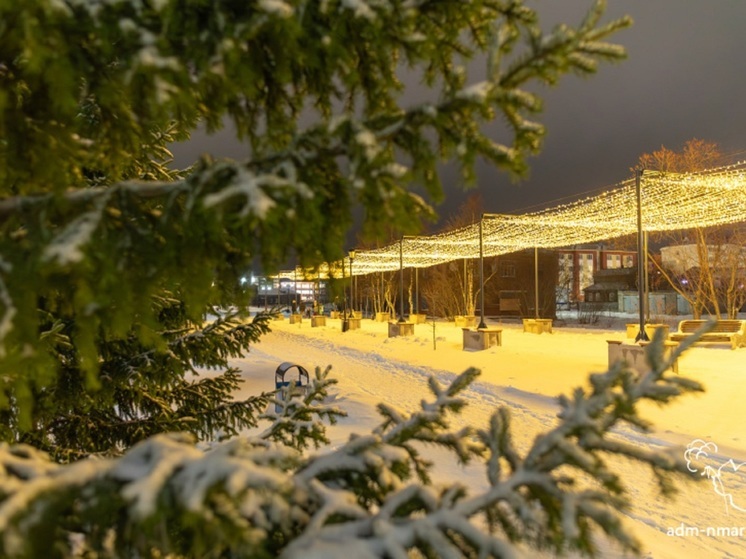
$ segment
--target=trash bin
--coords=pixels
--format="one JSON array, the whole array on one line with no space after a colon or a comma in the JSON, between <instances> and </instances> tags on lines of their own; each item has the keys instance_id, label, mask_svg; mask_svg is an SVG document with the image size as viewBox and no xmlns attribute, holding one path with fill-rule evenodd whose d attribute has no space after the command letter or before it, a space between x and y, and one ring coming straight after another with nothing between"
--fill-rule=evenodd
<instances>
[{"instance_id":1,"label":"trash bin","mask_svg":"<svg viewBox=\"0 0 746 559\"><path fill-rule=\"evenodd\" d=\"M310 387L309 384L309 374L305 368L297 364L289 362L282 362L277 368L275 374L275 385L278 390L283 387L290 386L290 382L295 382L295 387L300 387L303 392L307 392ZM298 381L286 380L286 376L292 368L297 368L298 377ZM282 408L278 403L275 407L275 412L280 412ZM283 401L284 395L281 391L277 397ZM292 372L289 376L292 376Z\"/></svg>"}]
</instances>

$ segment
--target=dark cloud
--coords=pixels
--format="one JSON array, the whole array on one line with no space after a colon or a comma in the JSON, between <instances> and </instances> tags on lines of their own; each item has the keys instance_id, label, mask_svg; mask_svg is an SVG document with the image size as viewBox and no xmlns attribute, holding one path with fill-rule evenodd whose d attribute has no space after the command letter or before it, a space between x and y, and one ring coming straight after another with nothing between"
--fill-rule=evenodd
<instances>
[{"instance_id":1,"label":"dark cloud","mask_svg":"<svg viewBox=\"0 0 746 559\"><path fill-rule=\"evenodd\" d=\"M567 78L558 87L544 92L545 110L542 119L548 130L542 154L532 160L531 177L516 187L486 170L481 188L491 211L507 212L592 190L604 188L631 176L630 169L641 154L666 146L676 150L689 139L696 137L719 143L724 152L738 152L746 148L742 133L746 127L746 110L741 100L746 82L743 60L746 42L741 23L746 21L746 2L703 2L684 0L628 1L609 2L606 20L629 13L636 23L613 38L628 49L628 59L618 64L601 66L598 74L587 79ZM587 2L565 0L561 2L535 2L541 16L551 22L561 19L569 5L569 21L574 22ZM497 185L496 194L487 194L493 180Z\"/></svg>"},{"instance_id":2,"label":"dark cloud","mask_svg":"<svg viewBox=\"0 0 746 559\"><path fill-rule=\"evenodd\" d=\"M486 212L513 213L531 207L552 205L558 200L609 187L631 176L630 170L640 155L664 146L677 150L688 140L694 137L717 142L724 153L739 153L746 149L743 133L746 128L746 105L743 101L746 79L744 70L746 2L721 0L611 0L605 17L605 21L628 14L635 20L634 26L613 36L612 41L626 46L629 59L617 64L602 64L597 75L586 79L568 76L555 88L540 89L546 107L540 118L548 130L542 153L532 159L530 178L513 184L506 175L486 165L480 165L478 192L483 196ZM193 141L173 148L179 164L187 164L205 150L221 156L244 157L247 150L235 141L229 130L206 141L198 134ZM590 0L535 0L528 3L537 8L543 25L548 28L560 20L576 25L591 4ZM445 219L468 196L458 184L458 172L445 168L446 200L438 209Z\"/></svg>"}]
</instances>

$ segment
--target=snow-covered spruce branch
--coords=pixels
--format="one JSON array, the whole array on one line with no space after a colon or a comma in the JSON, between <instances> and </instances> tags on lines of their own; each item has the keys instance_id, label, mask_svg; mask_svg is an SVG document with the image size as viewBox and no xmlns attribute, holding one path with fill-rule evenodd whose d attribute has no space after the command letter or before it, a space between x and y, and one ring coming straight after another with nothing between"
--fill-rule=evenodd
<instances>
[{"instance_id":1,"label":"snow-covered spruce branch","mask_svg":"<svg viewBox=\"0 0 746 559\"><path fill-rule=\"evenodd\" d=\"M348 172L339 172L356 191L362 184L370 184L369 193L385 208L391 195L424 215L430 213L430 207L401 186L409 174L436 190L435 171L436 159L435 148L419 140L428 128L434 131L442 149L461 160L468 178L477 154L519 174L525 169L524 155L538 150L544 127L521 114L536 112L540 104L535 96L520 90L518 86L547 72L547 67L556 65L552 73L562 73L561 56L551 56L556 49L569 51L586 49L585 56L620 58L622 53L595 45L594 39L611 33L627 23L621 20L608 29L594 30L597 17L574 33L554 31L504 75L496 71L489 80L451 91L445 100L358 121L349 117L333 119L297 135L286 149L263 155L245 164L217 164L199 169L190 181L151 184L132 181L106 188L78 190L63 194L66 206L86 206L81 215L71 214L67 225L54 236L45 250L47 258L56 258L63 264L81 259L81 249L94 238L104 208L110 204L94 201L100 198L115 197L116 191L140 198L167 197L195 190L204 190L202 202L206 208L224 205L225 201L241 197L245 201L238 215L263 218L274 206L289 210L314 195L301 175L316 163L334 161L341 156L349 159ZM505 114L515 133L514 145L503 145L484 136L472 122L493 118L493 106ZM50 204L58 198L50 195L11 198L0 201L0 219ZM410 158L409 166L395 159L393 147ZM501 25L513 26L515 22L508 17ZM521 24L530 25L530 18Z\"/></svg>"},{"instance_id":2,"label":"snow-covered spruce branch","mask_svg":"<svg viewBox=\"0 0 746 559\"><path fill-rule=\"evenodd\" d=\"M177 355L190 355L196 366L205 366L226 365L229 358L238 357L245 351L249 351L249 344L257 342L270 331L269 322L271 315L267 313L258 313L250 321L240 313L220 317L198 329L168 341L168 349Z\"/></svg>"},{"instance_id":3,"label":"snow-covered spruce branch","mask_svg":"<svg viewBox=\"0 0 746 559\"><path fill-rule=\"evenodd\" d=\"M518 85L535 78L550 84L556 84L560 77L570 71L583 75L592 74L597 70L598 61L621 61L626 55L624 47L601 40L632 24L631 18L626 16L597 27L606 7L606 0L597 0L579 27L575 29L563 24L557 26L547 34L536 33L530 34L529 51L513 60L505 61L505 69L498 71L496 64L505 60L494 55L491 69L492 75L499 75L501 85L507 89L513 89ZM500 51L511 52L518 33L518 25L508 19L496 34L495 47ZM528 28L532 27L534 14L528 9L528 16L521 14L522 23Z\"/></svg>"},{"instance_id":4,"label":"snow-covered spruce branch","mask_svg":"<svg viewBox=\"0 0 746 559\"><path fill-rule=\"evenodd\" d=\"M276 391L269 407L259 416L259 420L269 420L272 424L255 437L262 440L268 440L298 450L308 448L310 442L317 448L329 443L324 426L318 421L325 418L332 426L341 417L346 417L346 412L340 408L323 403L330 387L336 384L338 380L328 377L332 367L327 367L323 372L318 366L306 386L298 386L292 382Z\"/></svg>"},{"instance_id":5,"label":"snow-covered spruce branch","mask_svg":"<svg viewBox=\"0 0 746 559\"><path fill-rule=\"evenodd\" d=\"M133 447L119 459L94 458L63 466L52 463L44 453L24 445L0 444L0 548L4 557L72 556L93 551L109 556L148 556L156 549L182 557L195 557L202 533L207 549L244 549L255 546L269 547L267 537L271 532L286 538L307 520L309 506L291 474L303 460L298 450L307 447L310 440L325 440L321 416L332 422L345 412L319 403L328 395L327 388L335 382L327 377L327 372L318 371L304 398L298 398L295 387L286 389L277 404L284 402L279 413L269 414L274 424L258 436L212 444L205 452L195 448L193 439L186 435L157 435ZM45 529L48 539L30 538L29 534L39 528ZM283 412L297 421L298 427L289 427L282 417ZM29 517L32 507L40 514L33 520ZM141 533L133 539L131 529ZM282 446L270 441L281 438ZM191 532L198 541L186 537ZM127 518L123 524L116 519Z\"/></svg>"},{"instance_id":6,"label":"snow-covered spruce branch","mask_svg":"<svg viewBox=\"0 0 746 559\"><path fill-rule=\"evenodd\" d=\"M339 449L306 457L286 445L277 446L265 439L234 440L201 452L186 442L159 435L141 443L117 460L84 461L68 466L54 466L28 448L0 447L0 533L5 554L13 558L52 545L66 546L72 531L91 550L103 550L105 545L130 555L153 549L179 557L193 556L197 548L239 554L247 546L272 556L293 557L407 557L414 549L433 557L514 557L515 545L528 545L563 552L573 548L592 557L597 551L593 540L599 529L627 550L636 551L636 542L621 524L619 515L627 505L624 485L605 460L615 454L633 458L662 478L686 471L686 465L670 456L633 449L620 441L610 429L623 423L637 425L635 406L643 400L658 400L701 388L695 383L664 371L670 362L659 357L662 347L660 338L649 347L650 362L658 364L652 371L641 375L619 366L592 378L590 388L563 399L559 425L537 439L524 456L512 444L509 412L503 407L492 416L488 429L450 437L447 416L465 404L458 396L477 376L476 370L467 371L444 388L431 379L432 401L422 401L422 409L408 416L382 405L383 423L369 435L354 436ZM412 474L430 469L413 448L432 443L451 449L460 461L485 456L488 487L473 494L458 484L441 489ZM283 413L296 414L298 427L277 420L263 436L311 434L307 417L294 411L307 402L292 388L276 401ZM47 542L27 536L45 528L48 521L66 527ZM125 537L135 531L141 536L135 539ZM56 511L53 519L45 511Z\"/></svg>"},{"instance_id":7,"label":"snow-covered spruce branch","mask_svg":"<svg viewBox=\"0 0 746 559\"><path fill-rule=\"evenodd\" d=\"M463 120L469 120L467 114L482 113L493 103L501 108L512 107L509 112L514 128L540 133L543 128L535 122L515 118L519 111L536 112L540 107L536 96L518 89L519 85L541 76L551 66L555 75L562 74L563 67L559 63L562 57L555 56L558 49L563 51L586 50L585 55L618 60L625 54L619 46L595 42L600 38L630 24L626 17L595 31L596 18L592 26L586 25L571 34L565 27L542 37L529 54L522 57L506 72L493 71L490 80L452 91L444 101L397 111L401 114L391 121L391 114L358 121L351 118L344 118L352 131L371 131L378 142L395 141L400 149L403 142L396 142L394 136L399 131L412 135L418 131L423 114L432 117L464 112ZM335 129L341 120L333 119L331 124L320 125L298 135L285 150L267 154L245 165L250 174L242 177L237 183L251 182L266 188L296 185L292 163L301 166L322 155L326 158L350 154L348 146L354 145L349 134L336 142L314 142L321 128ZM63 196L68 204L78 205L103 196L112 188L121 188L140 198L149 198L166 196L184 187L184 181L168 182L151 182L128 181L106 188L92 188L66 192ZM8 198L0 201L0 219L37 205L45 205L60 195L35 195ZM482 155L495 157L510 158L514 153L510 147L487 141L481 147ZM516 26L516 18L511 17L497 24L496 35L505 35L502 28ZM532 25L532 19L518 18L522 25ZM594 12L599 15L604 10L600 1ZM362 145L367 154L379 152L370 150L370 145ZM435 129L442 138L448 135L445 131ZM434 125L435 118L428 118L429 124ZM504 40L499 48L506 49ZM256 207L262 207L258 200Z\"/></svg>"},{"instance_id":8,"label":"snow-covered spruce branch","mask_svg":"<svg viewBox=\"0 0 746 559\"><path fill-rule=\"evenodd\" d=\"M525 457L521 457L511 442L508 409L499 410L492 418L490 430L477 433L487 452L487 476L492 488L470 498L462 487L439 495L434 490L428 499L410 485L391 484L393 491L384 501L394 500L400 513L392 520L389 507L383 505L378 513L373 508L365 519L356 518L347 523L327 523L323 529L306 532L289 547L287 556L294 557L315 552L341 556L352 552L405 557L413 547L425 552L432 551L432 542L441 541L436 556L466 556L511 557L501 537L560 552L576 549L591 556L596 553L592 536L597 527L627 550L638 550L635 539L623 529L618 514L628 506L622 481L604 461L604 456L619 455L628 457L650 467L666 495L671 491L670 474L686 474L685 461L670 454L641 450L616 440L610 429L620 423L639 424L634 407L641 400L659 401L662 393L667 394L666 401L683 393L701 389L697 382L664 372L672 361L661 359L663 341L659 339L650 346L649 354L658 367L641 376L617 365L603 375L594 375L592 391L576 390L573 399L563 398L559 426L538 438ZM331 467L321 468L322 463L332 465L333 457L325 457L309 466L310 471L332 479ZM497 531L497 536L481 533L482 517ZM345 472L355 463L347 453L338 467ZM356 439L353 456L377 441L369 440L367 445ZM325 516L332 519L334 510L327 504Z\"/></svg>"},{"instance_id":9,"label":"snow-covered spruce branch","mask_svg":"<svg viewBox=\"0 0 746 559\"><path fill-rule=\"evenodd\" d=\"M250 343L257 343L263 335L269 332L269 321L272 313L258 313L249 322L242 312L223 315L218 314L216 319L199 327L189 323L176 330L165 330L158 333L166 342L166 351L171 357L188 356L192 362L192 372L196 373L197 367L204 366L212 367L220 365L227 366L228 358L241 356L243 351L247 351ZM126 366L130 368L133 374L138 374L138 369L146 369L152 366L156 355L163 354L164 350L153 348L141 352L128 355L126 359ZM69 343L69 337L63 339ZM179 300L174 302L180 304Z\"/></svg>"},{"instance_id":10,"label":"snow-covered spruce branch","mask_svg":"<svg viewBox=\"0 0 746 559\"><path fill-rule=\"evenodd\" d=\"M12 272L12 265L0 257L0 306L2 309L2 316L0 319L0 357L5 357L5 347L3 342L6 336L13 328L13 319L17 311L3 277L5 275Z\"/></svg>"},{"instance_id":11,"label":"snow-covered spruce branch","mask_svg":"<svg viewBox=\"0 0 746 559\"><path fill-rule=\"evenodd\" d=\"M99 377L101 390L86 391L79 381L81 358L74 345L69 321L63 321L42 312L45 331L41 337L50 355L61 367L61 379L48 387L38 398L48 397L35 416L33 427L19 434L22 440L50 453L55 460L65 461L91 454L117 455L133 444L159 432L188 431L201 440L221 440L258 426L257 417L266 408L273 396L271 392L254 395L237 402L232 395L244 383L239 370L229 367L228 358L241 356L267 329L268 316L260 314L250 319L239 314L218 315L215 320L198 325L184 317L182 304L166 294L155 302L166 329L154 333L162 343L143 345L132 332L123 336L101 335L98 347L101 356ZM216 370L217 374L204 375L203 368ZM9 414L7 422L17 421L17 417Z\"/></svg>"},{"instance_id":12,"label":"snow-covered spruce branch","mask_svg":"<svg viewBox=\"0 0 746 559\"><path fill-rule=\"evenodd\" d=\"M461 374L444 390L434 378L429 379L428 384L435 397L433 402L422 401L422 410L408 416L384 404L377 406L385 421L368 436L356 436L334 453L319 456L298 472L300 479L327 478L332 471L337 476L337 483L344 487L341 481L342 474L356 478L362 476L372 485L378 480L386 487L399 487L402 479L410 478L413 469L424 483L430 481L427 472L432 464L421 458L413 443L431 443L453 450L464 463L481 452L482 447L473 441L469 427L460 431L458 439L446 430L448 425L447 416L449 412L456 412L465 405L465 401L455 396L467 387L479 374L478 370L472 368Z\"/></svg>"},{"instance_id":13,"label":"snow-covered spruce branch","mask_svg":"<svg viewBox=\"0 0 746 559\"><path fill-rule=\"evenodd\" d=\"M423 126L432 126L442 135L444 130L437 130L437 116L463 111L471 113L483 111L488 103L496 97L490 93L494 86L484 82L457 92L451 98L438 103L426 103L409 108L394 117L390 115L359 120L350 116L338 117L326 123L316 125L297 135L286 149L276 151L239 163L212 163L205 160L190 179L168 182L128 180L111 186L69 190L63 194L24 195L0 200L0 219L39 208L45 208L62 199L66 207L72 208L94 204L99 215L107 200L115 201L122 195L145 199L175 197L216 182L222 187L215 191L214 187L204 193L206 206L210 207L240 193L260 191L271 197L253 198L242 213L260 216L275 204L270 195L272 191L291 186L298 188L301 195L310 196L310 192L298 179L298 170L321 159L364 155L369 162L384 150L378 144L392 142L397 143L397 134L417 135ZM517 95L511 99L526 103L526 96ZM224 184L226 176L231 176L230 184Z\"/></svg>"},{"instance_id":14,"label":"snow-covered spruce branch","mask_svg":"<svg viewBox=\"0 0 746 559\"><path fill-rule=\"evenodd\" d=\"M157 198L172 195L185 188L187 180L180 180L171 182L128 180L112 186L71 189L62 194L52 193L32 195L22 195L6 198L0 200L0 220L39 208L47 207L56 200L64 200L64 206L76 207L93 203L97 200L110 195L112 190L126 192L143 199Z\"/></svg>"}]
</instances>

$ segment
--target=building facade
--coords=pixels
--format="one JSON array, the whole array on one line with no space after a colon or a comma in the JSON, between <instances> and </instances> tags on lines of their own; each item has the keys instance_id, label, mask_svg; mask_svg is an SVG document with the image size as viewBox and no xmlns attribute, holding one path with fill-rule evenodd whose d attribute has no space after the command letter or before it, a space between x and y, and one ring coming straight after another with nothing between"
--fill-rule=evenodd
<instances>
[{"instance_id":1,"label":"building facade","mask_svg":"<svg viewBox=\"0 0 746 559\"><path fill-rule=\"evenodd\" d=\"M325 280L319 282L273 277L252 277L248 282L255 291L252 303L256 306L272 307L280 305L290 308L296 305L318 302L325 303L327 298L327 288Z\"/></svg>"},{"instance_id":2,"label":"building facade","mask_svg":"<svg viewBox=\"0 0 746 559\"><path fill-rule=\"evenodd\" d=\"M556 318L556 279L558 275L557 264L558 260L556 251L540 249L536 254L533 250L526 250L493 258L484 264L486 268L495 270L485 288L485 315L490 316L509 316L532 317L537 314L536 290L538 286L538 316L545 318Z\"/></svg>"},{"instance_id":3,"label":"building facade","mask_svg":"<svg viewBox=\"0 0 746 559\"><path fill-rule=\"evenodd\" d=\"M557 297L558 307L585 301L584 291L594 283L594 274L600 270L612 270L637 267L637 253L634 251L606 248L600 245L593 247L577 247L560 249L557 251L559 256Z\"/></svg>"}]
</instances>

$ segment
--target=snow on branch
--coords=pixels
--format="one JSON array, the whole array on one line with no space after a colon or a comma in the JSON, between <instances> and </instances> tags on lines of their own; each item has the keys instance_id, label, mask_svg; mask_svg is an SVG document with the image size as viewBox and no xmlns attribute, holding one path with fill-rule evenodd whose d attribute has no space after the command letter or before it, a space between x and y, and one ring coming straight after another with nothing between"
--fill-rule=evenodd
<instances>
[{"instance_id":1,"label":"snow on branch","mask_svg":"<svg viewBox=\"0 0 746 559\"><path fill-rule=\"evenodd\" d=\"M105 191L97 198L93 209L80 215L71 221L46 247L42 256L42 260L55 260L59 266L64 267L70 264L79 262L84 258L83 248L91 242L94 234L99 226L104 209L108 203L111 192Z\"/></svg>"},{"instance_id":2,"label":"snow on branch","mask_svg":"<svg viewBox=\"0 0 746 559\"><path fill-rule=\"evenodd\" d=\"M3 311L0 321L0 357L4 357L6 352L4 341L6 337L13 328L13 319L17 311L2 275L9 274L12 270L12 265L0 257L0 305L2 305Z\"/></svg>"},{"instance_id":3,"label":"snow on branch","mask_svg":"<svg viewBox=\"0 0 746 559\"><path fill-rule=\"evenodd\" d=\"M287 437L317 436L309 424L311 414L333 420L340 410L324 411L312 404L323 399L329 380L319 370L307 396L301 395L295 387L282 392L275 403L279 411L265 415L274 422L261 436L217 444L201 452L186 438L158 436L141 443L116 460L87 460L67 466L51 465L44 456L16 447L0 447L0 540L6 554L19 556L29 532L41 529L51 519L44 512L54 506L56 526L64 526L95 547L95 535L100 528L112 529L114 541L135 530L141 531L143 549L173 550L177 541L149 529L158 518L170 518L169 534L190 533L214 550L237 551L247 544L279 557L341 557L353 553L361 557L406 557L414 551L438 557L517 557L517 543L561 553L575 548L593 557L596 535L599 530L628 550L637 550L636 540L621 524L619 514L628 505L624 482L614 472L610 456L625 456L651 468L668 494L672 475L686 475L686 462L669 454L641 449L618 439L618 426L638 424L636 405L643 400L658 400L661 390L673 397L702 387L665 371L671 362L663 358L660 338L648 348L652 369L643 375L617 365L606 373L592 376L590 389L578 389L560 401L559 425L540 435L523 456L512 443L509 412L503 407L492 416L487 430L450 430L448 417L467 404L461 394L479 375L471 368L445 387L430 379L431 399L423 401L420 410L408 415L381 404L382 424L369 435L353 435L345 445L314 455L304 455ZM431 465L419 455L422 443L434 443L451 450L457 460L484 459L488 487L471 494L464 486L433 487L427 475ZM93 518L85 512L101 506L99 498L107 494L105 513ZM197 524L185 520L185 513L201 519ZM299 412L306 405L309 415Z\"/></svg>"}]
</instances>

